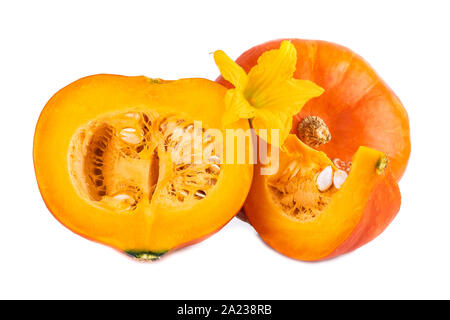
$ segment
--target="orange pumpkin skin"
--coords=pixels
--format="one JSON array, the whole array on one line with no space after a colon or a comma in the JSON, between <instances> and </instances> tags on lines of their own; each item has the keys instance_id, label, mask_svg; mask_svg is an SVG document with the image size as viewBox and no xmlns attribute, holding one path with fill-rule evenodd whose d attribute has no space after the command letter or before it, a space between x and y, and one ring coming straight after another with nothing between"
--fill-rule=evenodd
<instances>
[{"instance_id":1,"label":"orange pumpkin skin","mask_svg":"<svg viewBox=\"0 0 450 320\"><path fill-rule=\"evenodd\" d=\"M384 231L396 216L400 209L401 201L401 195L398 185L390 172L385 175L385 179L380 181L374 188L372 191L362 217L357 226L349 237L337 248L329 255L325 258L329 259L354 250L366 244L374 239Z\"/></svg>"},{"instance_id":2,"label":"orange pumpkin skin","mask_svg":"<svg viewBox=\"0 0 450 320\"><path fill-rule=\"evenodd\" d=\"M216 83L205 79L184 79L173 81L165 81L146 78L114 75L93 75L76 81L62 89L51 98L42 112L37 125L34 139L33 158L38 185L45 203L55 218L72 231L91 240L105 244L134 257L147 260L156 259L168 251L201 241L221 229L242 206L252 180L252 165L219 164L220 171L208 174L211 165L202 163L194 169L188 164L174 162L170 134L176 126L182 128L183 136L191 134L192 122L201 120L203 128L223 130L220 114L225 110L223 99L226 90ZM180 193L190 186L198 190L200 184L204 185L203 194L195 198L191 191L180 200ZM242 121L231 128L248 128L247 121ZM184 185L186 175L190 178L189 186ZM234 188L238 182L242 189ZM154 165L158 172L155 179ZM139 142L134 141L135 137L140 137ZM201 177L207 180L194 180ZM94 167L93 163L102 164Z\"/></svg>"},{"instance_id":3,"label":"orange pumpkin skin","mask_svg":"<svg viewBox=\"0 0 450 320\"><path fill-rule=\"evenodd\" d=\"M316 149L323 151L331 158L337 158L346 162L351 161L353 155L360 146L367 146L383 152L388 156L393 176L398 182L402 176L406 168L410 154L410 133L408 115L401 102L395 94L363 58L343 46L328 42L313 40L289 39L295 46L297 50L297 65L293 78L311 80L326 90L320 97L310 100L293 119L292 133L295 133L299 121L309 115L318 116L325 121L331 133L331 141ZM254 47L243 53L236 61L247 73L256 64L259 57L265 51L279 48L281 40L274 40ZM227 87L233 87L230 83L220 77L216 80Z\"/></svg>"}]
</instances>

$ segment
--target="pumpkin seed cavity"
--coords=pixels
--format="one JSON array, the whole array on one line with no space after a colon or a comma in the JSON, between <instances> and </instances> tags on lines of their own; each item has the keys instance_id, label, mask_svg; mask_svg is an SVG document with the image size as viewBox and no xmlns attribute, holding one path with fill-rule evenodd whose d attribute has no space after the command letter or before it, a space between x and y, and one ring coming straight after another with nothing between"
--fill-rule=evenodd
<instances>
[{"instance_id":1,"label":"pumpkin seed cavity","mask_svg":"<svg viewBox=\"0 0 450 320\"><path fill-rule=\"evenodd\" d=\"M299 221L304 222L315 219L327 205L336 190L333 188L320 192L316 184L316 178L323 169L313 164L307 165L296 160L291 160L283 165L280 162L280 167L277 173L268 177L268 186L273 200L282 210L285 214Z\"/></svg>"},{"instance_id":2,"label":"pumpkin seed cavity","mask_svg":"<svg viewBox=\"0 0 450 320\"><path fill-rule=\"evenodd\" d=\"M268 187L274 201L282 210L287 215L299 221L304 222L310 221L319 216L329 203L333 195L341 188L345 181L351 168L351 162L346 162L336 158L332 160L333 166L327 160L320 164L306 161L301 161L294 159L280 161L280 166L278 172L267 179ZM312 148L316 148L331 141L331 134L329 129L323 120L317 116L306 116L298 125L296 129L297 137L304 143Z\"/></svg>"},{"instance_id":3,"label":"pumpkin seed cavity","mask_svg":"<svg viewBox=\"0 0 450 320\"><path fill-rule=\"evenodd\" d=\"M273 200L282 210L287 215L299 221L304 222L310 221L319 216L329 203L332 197L343 185L347 177L347 172L339 168L328 165L312 163L301 163L300 161L292 159L284 163L280 163L280 168L276 174L268 177L268 186Z\"/></svg>"},{"instance_id":4,"label":"pumpkin seed cavity","mask_svg":"<svg viewBox=\"0 0 450 320\"><path fill-rule=\"evenodd\" d=\"M221 171L220 155L216 153L214 137L208 136L203 129L197 134L201 135L202 150L206 150L201 156L200 163L193 152L194 122L173 115L163 116L149 112L128 112L103 117L92 121L78 130L72 139L69 150L69 169L73 184L82 197L101 207L119 211L133 211L144 197L151 201L157 189L159 189L158 198L167 205L177 206L206 198L208 194L217 182Z\"/></svg>"}]
</instances>

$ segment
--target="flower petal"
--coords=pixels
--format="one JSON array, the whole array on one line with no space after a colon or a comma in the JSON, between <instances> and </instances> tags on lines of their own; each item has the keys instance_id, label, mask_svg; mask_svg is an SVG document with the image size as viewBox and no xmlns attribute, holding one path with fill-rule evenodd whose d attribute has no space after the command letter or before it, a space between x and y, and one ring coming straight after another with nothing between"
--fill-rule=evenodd
<instances>
[{"instance_id":1,"label":"flower petal","mask_svg":"<svg viewBox=\"0 0 450 320\"><path fill-rule=\"evenodd\" d=\"M263 137L269 143L273 145L278 146L282 145L286 138L287 138L292 127L292 117L287 114L283 112L264 109L256 109L255 116L252 120L253 127L258 135L262 137L260 129L267 129L267 138ZM278 137L273 134L278 133ZM278 131L272 131L272 129L276 130Z\"/></svg>"},{"instance_id":2,"label":"flower petal","mask_svg":"<svg viewBox=\"0 0 450 320\"><path fill-rule=\"evenodd\" d=\"M270 50L265 52L258 58L257 65L251 69L248 75L248 85L246 91L247 96L257 94L262 92L273 86L285 81L291 79L296 69L297 53L294 45L290 41L284 40L281 44L279 49ZM260 108L259 104L254 107Z\"/></svg>"},{"instance_id":3,"label":"flower petal","mask_svg":"<svg viewBox=\"0 0 450 320\"><path fill-rule=\"evenodd\" d=\"M247 118L247 119L255 117L255 110L244 97L243 93L235 89L229 89L225 96L225 100L226 110L223 116L223 123L226 125L237 121L241 118Z\"/></svg>"},{"instance_id":4,"label":"flower petal","mask_svg":"<svg viewBox=\"0 0 450 320\"><path fill-rule=\"evenodd\" d=\"M227 56L223 51L219 50L214 52L214 56L215 62L219 69L223 77L230 82L239 90L243 90L247 85L248 77L244 69Z\"/></svg>"},{"instance_id":5,"label":"flower petal","mask_svg":"<svg viewBox=\"0 0 450 320\"><path fill-rule=\"evenodd\" d=\"M248 77L243 69L234 62L222 51L216 51L213 56L224 78L235 85L235 89L228 90L225 97L226 111L222 121L226 124L234 122L241 118L251 119L254 129L267 129L267 142L277 146L281 146L288 136L292 126L292 117L297 114L307 101L322 94L324 90L317 85L310 81L293 79L293 75L296 69L297 55L295 46L289 41L282 41L280 48L264 52L259 58L256 65L250 70ZM271 129L277 129L278 136L272 137Z\"/></svg>"},{"instance_id":6,"label":"flower petal","mask_svg":"<svg viewBox=\"0 0 450 320\"><path fill-rule=\"evenodd\" d=\"M273 111L277 110L282 111L292 116L298 113L306 102L312 98L320 96L325 90L313 82L308 80L303 80L291 79L286 81L282 85L272 86L265 91L263 91L253 97L256 100L261 104L264 109L268 109Z\"/></svg>"}]
</instances>

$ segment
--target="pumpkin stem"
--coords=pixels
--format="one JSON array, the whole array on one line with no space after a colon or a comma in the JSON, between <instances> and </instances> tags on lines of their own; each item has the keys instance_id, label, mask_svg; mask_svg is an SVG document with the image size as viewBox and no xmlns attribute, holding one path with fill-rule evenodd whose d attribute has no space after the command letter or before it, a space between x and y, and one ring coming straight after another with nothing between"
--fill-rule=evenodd
<instances>
[{"instance_id":1,"label":"pumpkin stem","mask_svg":"<svg viewBox=\"0 0 450 320\"><path fill-rule=\"evenodd\" d=\"M383 174L388 164L388 158L386 156L383 156L377 161L376 166L376 171L379 175Z\"/></svg>"},{"instance_id":2,"label":"pumpkin stem","mask_svg":"<svg viewBox=\"0 0 450 320\"><path fill-rule=\"evenodd\" d=\"M160 259L164 254L168 252L168 251L155 252L147 251L132 250L128 250L124 252L129 256L138 260L143 261L155 261Z\"/></svg>"},{"instance_id":3,"label":"pumpkin stem","mask_svg":"<svg viewBox=\"0 0 450 320\"><path fill-rule=\"evenodd\" d=\"M330 141L331 139L331 135L329 129L325 123L320 117L316 116L307 116L300 122L297 128L297 134L300 139L306 144L311 147L317 147Z\"/></svg>"}]
</instances>

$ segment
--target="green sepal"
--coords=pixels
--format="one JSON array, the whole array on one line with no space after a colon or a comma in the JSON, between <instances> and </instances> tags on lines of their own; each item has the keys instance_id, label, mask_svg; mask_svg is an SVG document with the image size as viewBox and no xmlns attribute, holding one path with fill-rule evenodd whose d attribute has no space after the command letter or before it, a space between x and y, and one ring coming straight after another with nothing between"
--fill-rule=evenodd
<instances>
[{"instance_id":1,"label":"green sepal","mask_svg":"<svg viewBox=\"0 0 450 320\"><path fill-rule=\"evenodd\" d=\"M132 250L128 250L124 252L129 256L135 259L142 261L154 261L159 260L162 256L168 252L169 251L164 251L156 252L148 251Z\"/></svg>"}]
</instances>

